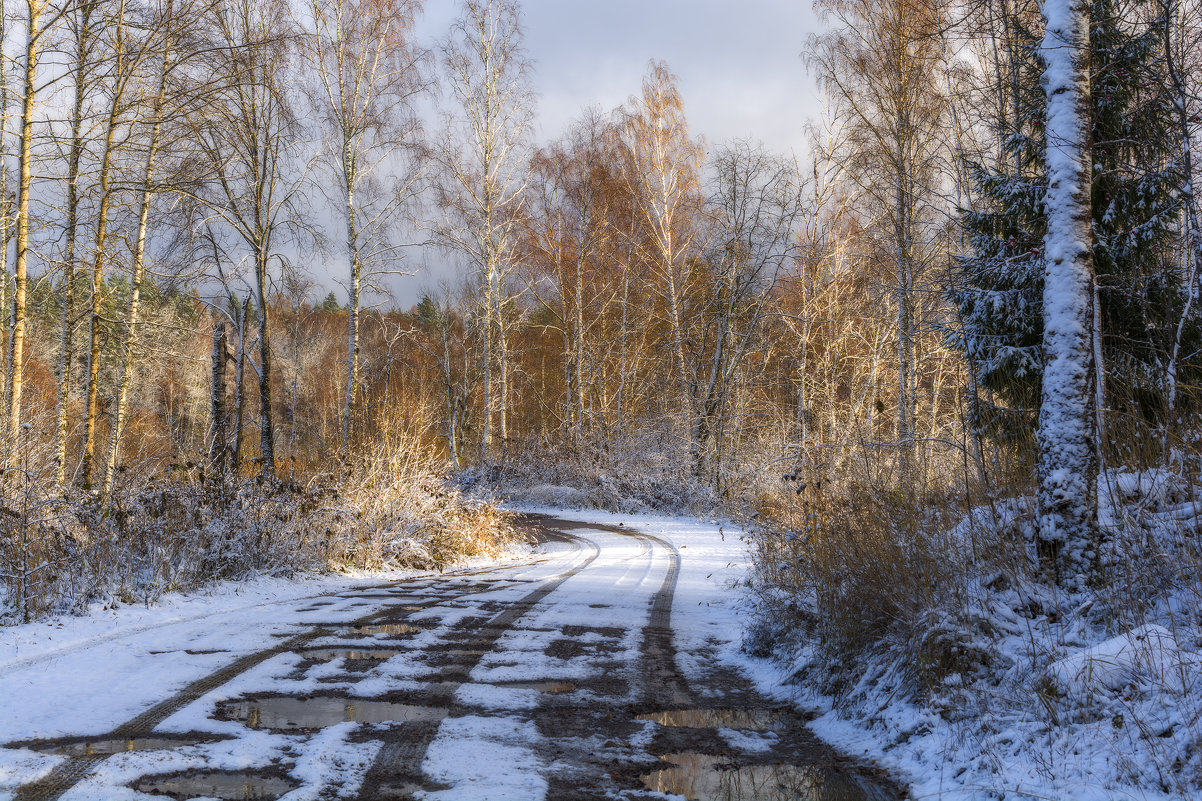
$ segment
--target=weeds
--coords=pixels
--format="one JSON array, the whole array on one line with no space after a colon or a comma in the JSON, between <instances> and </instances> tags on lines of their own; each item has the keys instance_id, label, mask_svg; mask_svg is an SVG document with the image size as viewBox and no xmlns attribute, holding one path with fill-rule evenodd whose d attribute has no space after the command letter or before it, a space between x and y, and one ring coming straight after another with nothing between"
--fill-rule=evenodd
<instances>
[{"instance_id":1,"label":"weeds","mask_svg":"<svg viewBox=\"0 0 1202 801\"><path fill-rule=\"evenodd\" d=\"M0 523L0 620L24 622L46 613L80 613L96 600L150 603L165 592L190 589L218 580L305 570L443 567L467 556L494 555L515 537L507 515L493 503L469 499L449 485L436 456L409 433L384 437L361 459L336 473L315 474L306 480L264 484L257 480L223 480L175 471L154 477L126 471L107 505L83 489L55 487L46 460L26 458L26 468L9 476Z\"/></svg>"},{"instance_id":2,"label":"weeds","mask_svg":"<svg viewBox=\"0 0 1202 801\"><path fill-rule=\"evenodd\" d=\"M748 650L786 658L811 691L833 697L842 713L881 733L890 744L910 741L914 720L941 719L946 760L966 765L984 787L1001 766L1027 765L1048 790L1085 780L1122 793L1134 785L1188 798L1202 789L1202 522L1202 485L1186 466L1197 462L1187 458L1170 467L1110 469L1100 483L1105 542L1096 579L1082 592L1063 592L1041 571L1035 550L1031 488L1016 480L1005 487L959 486L953 490L904 492L853 476L800 489L797 475L760 500L753 536L756 596L762 623L748 635Z\"/></svg>"}]
</instances>

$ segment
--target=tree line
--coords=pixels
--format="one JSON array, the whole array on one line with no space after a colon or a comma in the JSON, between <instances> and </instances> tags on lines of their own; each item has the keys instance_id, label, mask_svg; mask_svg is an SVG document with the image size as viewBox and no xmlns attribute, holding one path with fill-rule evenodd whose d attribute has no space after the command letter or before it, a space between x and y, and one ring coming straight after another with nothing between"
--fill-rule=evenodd
<instances>
[{"instance_id":1,"label":"tree line","mask_svg":"<svg viewBox=\"0 0 1202 801\"><path fill-rule=\"evenodd\" d=\"M517 473L537 462L588 464L595 473L654 472L662 482L693 483L729 500L777 490L781 472L805 486L862 480L899 488L998 485L1020 474L1040 480L1041 551L1073 577L1097 549L1096 476L1108 466L1180 459L1194 409L1199 362L1197 275L1202 246L1192 180L1199 123L1198 4L1176 0L1047 1L821 0L826 27L803 50L827 100L803 159L748 141L710 144L691 134L678 81L666 63L652 62L638 91L618 109L587 109L555 139L540 143L520 6L513 0L466 0L451 30L430 48L416 39L419 0L30 0L5 4L0 128L5 362L5 488L36 479L109 497L118 482L169 468L222 481L256 474L265 482L347 464L392 425L414 428L457 470L487 465ZM434 262L461 265L461 278L435 282L412 310L384 309L390 276ZM313 303L332 283L341 287L332 302Z\"/></svg>"}]
</instances>

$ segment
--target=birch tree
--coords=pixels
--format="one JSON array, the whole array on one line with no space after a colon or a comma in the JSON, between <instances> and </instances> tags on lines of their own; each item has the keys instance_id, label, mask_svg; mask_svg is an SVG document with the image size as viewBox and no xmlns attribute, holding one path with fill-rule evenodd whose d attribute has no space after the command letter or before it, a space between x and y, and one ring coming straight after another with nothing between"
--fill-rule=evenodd
<instances>
[{"instance_id":1,"label":"birch tree","mask_svg":"<svg viewBox=\"0 0 1202 801\"><path fill-rule=\"evenodd\" d=\"M589 407L589 362L596 362L603 344L594 342L615 292L613 255L619 214L617 207L625 201L614 181L617 163L616 130L609 120L591 110L573 124L566 136L535 153L531 162L530 198L524 218L523 244L530 295L536 306L547 311L555 321L563 341L564 391L563 421L570 443L580 444L595 415Z\"/></svg>"},{"instance_id":2,"label":"birch tree","mask_svg":"<svg viewBox=\"0 0 1202 801\"><path fill-rule=\"evenodd\" d=\"M100 364L102 356L102 339L106 321L104 317L105 273L109 249L110 219L115 201L114 173L119 148L123 143L129 109L128 92L149 52L147 38L130 38L127 4L123 1L105 10L107 14L102 20L106 37L103 47L103 90L107 100L99 145L99 160L96 170L97 197L92 224L91 274L88 367L85 379L85 414L84 449L80 473L80 483L85 488L91 489L95 481L97 426L100 407Z\"/></svg>"},{"instance_id":3,"label":"birch tree","mask_svg":"<svg viewBox=\"0 0 1202 801\"><path fill-rule=\"evenodd\" d=\"M501 450L508 437L506 407L508 402L509 366L505 321L506 277L512 265L516 221L526 181L524 149L530 136L535 98L529 86L530 62L524 50L519 4L514 0L467 0L442 47L443 70L454 102L442 155L443 176L438 187L439 204L445 213L437 234L444 245L463 256L475 271L481 287L482 375L482 420L479 448L481 460L495 454L494 408L498 413Z\"/></svg>"},{"instance_id":4,"label":"birch tree","mask_svg":"<svg viewBox=\"0 0 1202 801\"><path fill-rule=\"evenodd\" d=\"M60 487L66 486L68 418L72 381L72 370L75 354L75 298L81 204L81 170L90 121L89 101L96 82L94 58L97 47L98 27L101 16L98 0L83 0L74 5L66 18L72 34L74 47L72 61L73 95L70 114L70 135L67 144L67 170L65 178L64 243L61 262L63 295L60 325L59 384L56 420L55 463L56 481Z\"/></svg>"},{"instance_id":5,"label":"birch tree","mask_svg":"<svg viewBox=\"0 0 1202 801\"><path fill-rule=\"evenodd\" d=\"M1046 97L1047 230L1044 243L1043 338L1044 365L1038 433L1038 541L1041 557L1055 564L1061 583L1074 588L1095 557L1098 534L1095 369L1095 292L1090 198L1092 169L1090 75L1091 0L1044 0L1045 35L1039 51L1045 68L1042 81Z\"/></svg>"},{"instance_id":6,"label":"birch tree","mask_svg":"<svg viewBox=\"0 0 1202 801\"><path fill-rule=\"evenodd\" d=\"M344 448L348 440L359 388L361 295L366 291L379 291L378 278L396 272L400 258L398 221L408 200L412 201L424 168L420 125L413 103L429 87L424 51L414 43L413 27L422 9L422 0L314 0L308 8L313 26L309 55L321 85L316 102L327 131L326 173L334 176L337 189L335 201L345 220L343 247L349 266L348 289L347 374L341 432Z\"/></svg>"},{"instance_id":7,"label":"birch tree","mask_svg":"<svg viewBox=\"0 0 1202 801\"><path fill-rule=\"evenodd\" d=\"M664 61L653 61L644 79L642 94L628 105L624 132L626 160L624 168L632 193L631 200L646 244L643 257L657 278L653 289L662 297L670 341L671 361L682 407L688 409L693 405L692 386L685 355L688 318L685 295L701 231L696 222L701 203L700 173L704 156L702 145L690 137L682 99L674 76Z\"/></svg>"},{"instance_id":8,"label":"birch tree","mask_svg":"<svg viewBox=\"0 0 1202 801\"><path fill-rule=\"evenodd\" d=\"M275 478L275 451L272 384L271 305L272 262L283 263L277 246L295 227L295 203L304 184L306 165L297 152L298 127L288 90L291 33L287 8L278 0L227 0L211 13L223 56L207 75L216 85L207 104L193 115L196 140L212 179L192 193L239 240L250 263L258 325L258 364L254 366L258 379L260 414L260 475L265 479Z\"/></svg>"},{"instance_id":9,"label":"birch tree","mask_svg":"<svg viewBox=\"0 0 1202 801\"><path fill-rule=\"evenodd\" d=\"M877 240L871 244L880 262L889 266L892 301L896 324L897 409L895 431L902 482L908 481L914 462L918 383L916 343L921 322L920 294L926 273L938 251L936 229L931 225L941 198L935 190L947 155L941 129L947 109L939 88L943 55L938 32L944 21L939 6L926 0L829 0L820 6L826 18L835 24L831 31L811 39L808 52L811 62L830 97L835 115L845 130L839 151L828 154L831 159L843 162L873 223L865 231Z\"/></svg>"},{"instance_id":10,"label":"birch tree","mask_svg":"<svg viewBox=\"0 0 1202 801\"><path fill-rule=\"evenodd\" d=\"M39 76L39 59L44 41L62 12L55 12L49 0L26 0L24 4L25 44L20 66L21 73L19 132L17 139L17 179L15 213L13 286L6 386L5 445L5 467L11 466L16 456L13 446L21 428L27 320L26 303L30 241L32 187L37 83ZM0 122L7 118L7 108L1 108ZM7 241L3 247L7 254Z\"/></svg>"},{"instance_id":11,"label":"birch tree","mask_svg":"<svg viewBox=\"0 0 1202 801\"><path fill-rule=\"evenodd\" d=\"M141 293L147 277L146 250L152 204L163 188L157 172L164 143L164 128L172 118L184 118L190 104L197 98L169 90L173 85L177 89L186 84L174 78L176 72L187 68L195 53L181 52L180 41L192 16L203 11L204 6L184 0L161 0L161 5L149 9L150 16L146 23L147 49L154 54L155 66L145 80L146 88L133 122L135 128L144 130L142 162L136 185L136 214L130 254L130 295L125 320L126 335L121 348L120 366L110 425L109 443L100 493L101 500L106 503L113 489L121 443L126 421L130 388L134 375L136 354L139 347Z\"/></svg>"},{"instance_id":12,"label":"birch tree","mask_svg":"<svg viewBox=\"0 0 1202 801\"><path fill-rule=\"evenodd\" d=\"M712 294L712 332L697 386L695 436L702 459L713 438L713 461L709 478L719 484L729 389L748 352L756 345L778 279L796 254L797 224L803 212L803 184L796 163L747 142L736 142L718 149L713 161L710 206L715 216L710 258L714 272Z\"/></svg>"}]
</instances>

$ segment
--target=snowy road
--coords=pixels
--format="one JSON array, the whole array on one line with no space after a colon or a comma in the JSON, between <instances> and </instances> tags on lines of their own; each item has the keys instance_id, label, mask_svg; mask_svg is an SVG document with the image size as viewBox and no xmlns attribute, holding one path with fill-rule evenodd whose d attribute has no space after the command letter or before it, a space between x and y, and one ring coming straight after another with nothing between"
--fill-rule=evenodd
<instances>
[{"instance_id":1,"label":"snowy road","mask_svg":"<svg viewBox=\"0 0 1202 801\"><path fill-rule=\"evenodd\" d=\"M795 715L759 697L740 670L748 662L736 652L742 629L733 585L744 576L746 558L737 535L711 523L588 513L586 523L530 514L524 520L541 544L528 558L487 567L372 584L350 582L210 604L194 603L170 613L125 616L106 629L74 621L28 635L20 648L15 634L0 632L0 743L0 799L271 798L298 799L651 799L677 794L697 799L888 799L896 796L888 785L818 744Z\"/></svg>"}]
</instances>

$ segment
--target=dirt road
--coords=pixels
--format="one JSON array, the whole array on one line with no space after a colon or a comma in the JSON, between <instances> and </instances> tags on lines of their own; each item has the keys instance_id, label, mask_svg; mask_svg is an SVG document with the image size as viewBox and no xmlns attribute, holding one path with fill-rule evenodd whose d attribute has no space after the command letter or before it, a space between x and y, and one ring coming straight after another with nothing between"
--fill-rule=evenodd
<instances>
[{"instance_id":1,"label":"dirt road","mask_svg":"<svg viewBox=\"0 0 1202 801\"><path fill-rule=\"evenodd\" d=\"M737 668L721 658L731 619L710 612L702 575L726 555L716 539L709 551L682 534L672 538L632 527L527 515L522 522L540 545L529 558L495 567L367 587L291 603L286 624L275 625L258 648L194 648L200 637L166 632L138 670L154 671L153 654L221 663L109 727L9 743L0 765L0 796L24 801L143 798L370 799L649 799L669 796L730 801L760 799L880 800L898 798L896 789L870 769L855 764L817 743L796 714L759 696ZM208 646L219 644L223 625L232 644L253 618L246 614L189 623ZM27 660L0 674L0 687L28 672L78 664L65 659ZM67 719L47 698L48 718ZM156 633L140 631L132 649ZM686 598L677 590L688 578Z\"/></svg>"}]
</instances>

